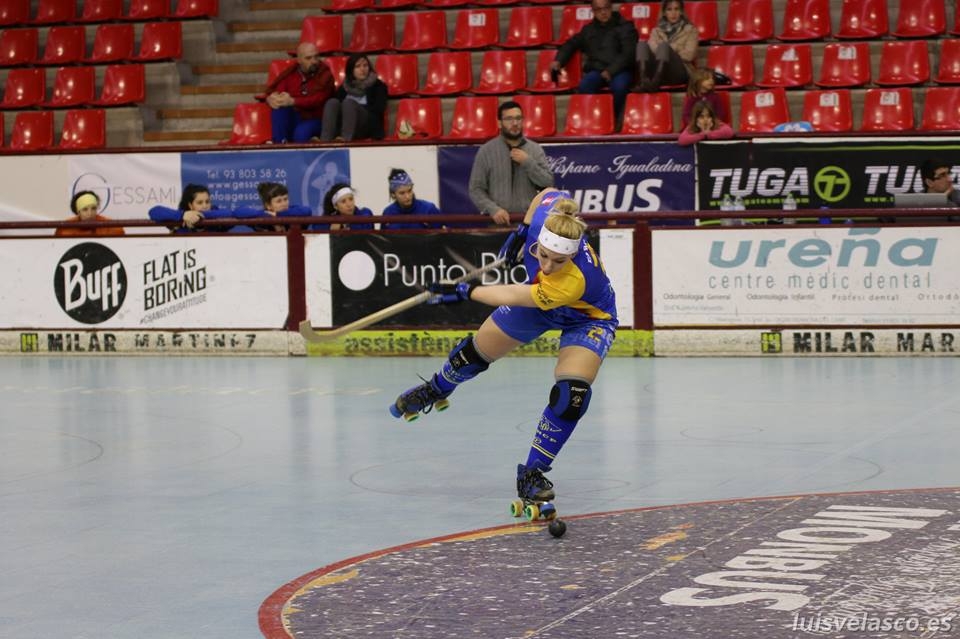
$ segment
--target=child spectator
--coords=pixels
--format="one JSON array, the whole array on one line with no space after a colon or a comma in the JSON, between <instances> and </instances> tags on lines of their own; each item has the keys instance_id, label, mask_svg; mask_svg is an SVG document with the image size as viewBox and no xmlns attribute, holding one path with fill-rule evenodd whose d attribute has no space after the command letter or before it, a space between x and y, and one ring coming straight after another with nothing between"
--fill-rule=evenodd
<instances>
[{"instance_id":1,"label":"child spectator","mask_svg":"<svg viewBox=\"0 0 960 639\"><path fill-rule=\"evenodd\" d=\"M733 137L733 130L729 125L718 119L713 109L708 102L701 101L692 108L691 120L687 127L680 133L678 143L682 146L689 146L705 139L728 139Z\"/></svg>"},{"instance_id":2,"label":"child spectator","mask_svg":"<svg viewBox=\"0 0 960 639\"><path fill-rule=\"evenodd\" d=\"M435 204L428 201L417 199L414 192L414 184L408 173L402 169L392 169L389 175L389 190L390 196L394 201L385 208L382 213L384 217L406 215L437 215L441 213ZM394 221L382 224L382 229L442 228L443 224L426 222L414 223Z\"/></svg>"},{"instance_id":3,"label":"child spectator","mask_svg":"<svg viewBox=\"0 0 960 639\"><path fill-rule=\"evenodd\" d=\"M730 121L727 106L719 92L715 91L715 77L712 68L694 69L690 74L687 92L682 109L681 130L689 124L694 105L702 101L709 103L718 119L725 122Z\"/></svg>"}]
</instances>

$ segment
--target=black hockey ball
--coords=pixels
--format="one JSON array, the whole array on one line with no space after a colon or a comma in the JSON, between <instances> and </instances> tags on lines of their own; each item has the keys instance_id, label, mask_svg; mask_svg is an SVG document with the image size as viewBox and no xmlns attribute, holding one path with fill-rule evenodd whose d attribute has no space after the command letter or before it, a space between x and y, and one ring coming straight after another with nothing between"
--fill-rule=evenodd
<instances>
[{"instance_id":1,"label":"black hockey ball","mask_svg":"<svg viewBox=\"0 0 960 639\"><path fill-rule=\"evenodd\" d=\"M559 519L555 519L549 523L548 529L550 533L553 537L558 538L562 537L566 531L566 524L563 520Z\"/></svg>"}]
</instances>

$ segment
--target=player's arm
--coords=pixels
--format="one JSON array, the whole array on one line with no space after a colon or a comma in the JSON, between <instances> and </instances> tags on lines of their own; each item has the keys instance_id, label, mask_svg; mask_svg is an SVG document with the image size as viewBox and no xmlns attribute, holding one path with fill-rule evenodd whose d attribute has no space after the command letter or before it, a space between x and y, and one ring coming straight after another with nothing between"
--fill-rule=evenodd
<instances>
[{"instance_id":1,"label":"player's arm","mask_svg":"<svg viewBox=\"0 0 960 639\"><path fill-rule=\"evenodd\" d=\"M457 284L447 283L438 283L431 285L430 290L436 295L427 303L434 304L448 304L471 300L492 306L517 306L534 307L536 304L529 284L512 284L480 286L470 282L462 282Z\"/></svg>"}]
</instances>

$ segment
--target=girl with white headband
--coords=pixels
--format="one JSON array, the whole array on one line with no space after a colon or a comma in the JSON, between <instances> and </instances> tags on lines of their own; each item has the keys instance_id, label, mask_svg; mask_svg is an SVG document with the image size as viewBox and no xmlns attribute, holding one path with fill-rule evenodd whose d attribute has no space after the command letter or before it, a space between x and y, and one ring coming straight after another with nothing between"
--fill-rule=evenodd
<instances>
[{"instance_id":1,"label":"girl with white headband","mask_svg":"<svg viewBox=\"0 0 960 639\"><path fill-rule=\"evenodd\" d=\"M356 191L347 183L336 183L329 189L324 198L324 215L353 216L367 218L373 218L373 213L369 208L358 207L356 203ZM364 230L372 230L375 226L371 223L327 224L313 224L310 229L320 229L339 230L343 229Z\"/></svg>"},{"instance_id":2,"label":"girl with white headband","mask_svg":"<svg viewBox=\"0 0 960 639\"><path fill-rule=\"evenodd\" d=\"M540 192L530 205L523 224L508 238L500 253L511 267L523 258L528 276L526 283L483 286L470 283L432 285L430 289L437 293L430 303L452 303L471 300L498 307L479 328L475 336L464 339L450 352L448 360L430 380L401 394L389 410L396 417L414 418L418 412L429 412L436 403L441 410L456 387L487 369L490 364L550 329L561 330L559 355L554 370L555 380L526 458L517 468L517 495L526 503L548 502L554 498L553 483L542 475L551 469L556 457L590 404L591 386L614 339L617 323L615 293L598 257L586 240L586 223L576 215L580 208L567 192L549 188Z\"/></svg>"}]
</instances>

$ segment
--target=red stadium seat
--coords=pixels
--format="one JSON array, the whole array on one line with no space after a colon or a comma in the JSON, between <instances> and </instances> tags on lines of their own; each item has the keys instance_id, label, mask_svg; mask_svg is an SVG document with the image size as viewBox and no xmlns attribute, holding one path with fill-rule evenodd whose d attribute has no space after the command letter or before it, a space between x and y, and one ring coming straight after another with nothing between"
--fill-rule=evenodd
<instances>
[{"instance_id":1,"label":"red stadium seat","mask_svg":"<svg viewBox=\"0 0 960 639\"><path fill-rule=\"evenodd\" d=\"M661 10L659 2L639 2L637 3L624 3L620 5L620 11L624 18L633 21L638 32L641 40L644 41L648 39L651 31L655 28L659 19Z\"/></svg>"},{"instance_id":2,"label":"red stadium seat","mask_svg":"<svg viewBox=\"0 0 960 639\"><path fill-rule=\"evenodd\" d=\"M948 33L951 35L960 35L960 11L957 11L955 7L954 14L954 19L952 27L949 29Z\"/></svg>"},{"instance_id":3,"label":"red stadium seat","mask_svg":"<svg viewBox=\"0 0 960 639\"><path fill-rule=\"evenodd\" d=\"M99 99L93 103L98 106L120 106L140 103L145 100L145 70L143 64L126 64L124 65L111 65L106 68Z\"/></svg>"},{"instance_id":4,"label":"red stadium seat","mask_svg":"<svg viewBox=\"0 0 960 639\"><path fill-rule=\"evenodd\" d=\"M940 51L938 69L935 81L941 84L960 84L960 39L949 38L940 41Z\"/></svg>"},{"instance_id":5,"label":"red stadium seat","mask_svg":"<svg viewBox=\"0 0 960 639\"><path fill-rule=\"evenodd\" d=\"M419 86L418 54L394 54L379 56L376 61L376 69L379 76L388 87L388 94L393 97L400 97L418 92Z\"/></svg>"},{"instance_id":6,"label":"red stadium seat","mask_svg":"<svg viewBox=\"0 0 960 639\"><path fill-rule=\"evenodd\" d=\"M402 39L397 48L401 51L421 51L447 47L446 26L446 13L442 11L417 11L407 13L404 23Z\"/></svg>"},{"instance_id":7,"label":"red stadium seat","mask_svg":"<svg viewBox=\"0 0 960 639\"><path fill-rule=\"evenodd\" d=\"M794 44L770 45L766 47L765 61L762 78L756 83L758 87L771 88L775 87L792 88L804 87L813 83L812 55L811 44Z\"/></svg>"},{"instance_id":8,"label":"red stadium seat","mask_svg":"<svg viewBox=\"0 0 960 639\"><path fill-rule=\"evenodd\" d=\"M533 138L550 137L556 135L556 103L555 96L548 94L542 95L515 95L511 99L519 104L523 112L524 122L524 135Z\"/></svg>"},{"instance_id":9,"label":"red stadium seat","mask_svg":"<svg viewBox=\"0 0 960 639\"><path fill-rule=\"evenodd\" d=\"M59 148L81 150L100 149L106 147L106 118L104 109L75 109L66 112L62 130Z\"/></svg>"},{"instance_id":10,"label":"red stadium seat","mask_svg":"<svg viewBox=\"0 0 960 639\"><path fill-rule=\"evenodd\" d=\"M960 130L960 87L933 87L925 90L925 100L919 130L932 131Z\"/></svg>"},{"instance_id":11,"label":"red stadium seat","mask_svg":"<svg viewBox=\"0 0 960 639\"><path fill-rule=\"evenodd\" d=\"M843 0L839 26L835 36L841 39L860 39L879 38L887 34L889 29L888 21L887 0Z\"/></svg>"},{"instance_id":12,"label":"red stadium seat","mask_svg":"<svg viewBox=\"0 0 960 639\"><path fill-rule=\"evenodd\" d=\"M810 122L815 131L836 132L848 132L853 130L853 119L850 92L846 89L837 89L835 90L813 90L805 92L804 96L802 120Z\"/></svg>"},{"instance_id":13,"label":"red stadium seat","mask_svg":"<svg viewBox=\"0 0 960 639\"><path fill-rule=\"evenodd\" d=\"M453 39L449 46L454 49L473 49L484 48L495 45L499 42L499 15L497 9L473 9L469 10L462 10L457 13Z\"/></svg>"},{"instance_id":14,"label":"red stadium seat","mask_svg":"<svg viewBox=\"0 0 960 639\"><path fill-rule=\"evenodd\" d=\"M925 84L930 78L930 69L929 54L926 40L914 40L910 41L887 41L882 44L878 77L874 81L881 86L903 86Z\"/></svg>"},{"instance_id":15,"label":"red stadium seat","mask_svg":"<svg viewBox=\"0 0 960 639\"><path fill-rule=\"evenodd\" d=\"M91 103L95 100L95 69L91 66L71 66L58 69L55 78L52 96L43 106L50 108L64 108L81 106Z\"/></svg>"},{"instance_id":16,"label":"red stadium seat","mask_svg":"<svg viewBox=\"0 0 960 639\"><path fill-rule=\"evenodd\" d=\"M552 10L550 6L511 7L506 37L502 46L512 48L537 48L550 44L553 40L553 27Z\"/></svg>"},{"instance_id":17,"label":"red stadium seat","mask_svg":"<svg viewBox=\"0 0 960 639\"><path fill-rule=\"evenodd\" d=\"M725 74L733 81L731 85L718 85L717 89L735 89L753 85L754 81L754 69L753 46L746 44L741 45L716 45L708 47L707 58L707 66Z\"/></svg>"},{"instance_id":18,"label":"red stadium seat","mask_svg":"<svg viewBox=\"0 0 960 639\"><path fill-rule=\"evenodd\" d=\"M481 139L485 140L493 137L499 133L499 121L497 115L499 100L495 97L472 97L462 96L455 99L451 130L448 137L458 139Z\"/></svg>"},{"instance_id":19,"label":"red stadium seat","mask_svg":"<svg viewBox=\"0 0 960 639\"><path fill-rule=\"evenodd\" d=\"M774 33L774 25L772 0L730 0L728 4L728 12L725 32L720 38L725 42L758 42L771 39Z\"/></svg>"},{"instance_id":20,"label":"red stadium seat","mask_svg":"<svg viewBox=\"0 0 960 639\"><path fill-rule=\"evenodd\" d=\"M43 25L69 23L75 21L76 17L76 0L39 0L37 12L32 21L34 25Z\"/></svg>"},{"instance_id":21,"label":"red stadium seat","mask_svg":"<svg viewBox=\"0 0 960 639\"><path fill-rule=\"evenodd\" d=\"M421 0L379 0L379 3L372 7L376 10L392 11L396 9L414 7L421 4Z\"/></svg>"},{"instance_id":22,"label":"red stadium seat","mask_svg":"<svg viewBox=\"0 0 960 639\"><path fill-rule=\"evenodd\" d=\"M831 32L831 14L828 0L787 0L785 8L783 30L777 37L784 41L809 40L820 40L829 36Z\"/></svg>"},{"instance_id":23,"label":"red stadium seat","mask_svg":"<svg viewBox=\"0 0 960 639\"><path fill-rule=\"evenodd\" d=\"M30 0L0 0L0 27L5 27L22 25L26 25L30 20Z\"/></svg>"},{"instance_id":24,"label":"red stadium seat","mask_svg":"<svg viewBox=\"0 0 960 639\"><path fill-rule=\"evenodd\" d=\"M44 102L46 98L46 92L45 71L40 68L16 68L9 71L6 80L3 99L0 103L0 109L21 109L35 107Z\"/></svg>"},{"instance_id":25,"label":"red stadium seat","mask_svg":"<svg viewBox=\"0 0 960 639\"><path fill-rule=\"evenodd\" d=\"M864 93L863 120L859 131L872 132L907 131L914 130L914 109L912 89L908 88L885 88L881 89L869 89Z\"/></svg>"},{"instance_id":26,"label":"red stadium seat","mask_svg":"<svg viewBox=\"0 0 960 639\"><path fill-rule=\"evenodd\" d=\"M44 51L39 63L49 65L60 65L78 63L82 61L86 55L85 46L86 41L85 28L81 26L56 26L48 29Z\"/></svg>"},{"instance_id":27,"label":"red stadium seat","mask_svg":"<svg viewBox=\"0 0 960 639\"><path fill-rule=\"evenodd\" d=\"M561 135L568 136L604 136L614 133L613 99L611 94L574 94L569 97L564 129Z\"/></svg>"},{"instance_id":28,"label":"red stadium seat","mask_svg":"<svg viewBox=\"0 0 960 639\"><path fill-rule=\"evenodd\" d=\"M946 20L944 0L900 0L898 17L896 26L892 32L892 36L906 38L930 38L946 33Z\"/></svg>"},{"instance_id":29,"label":"red stadium seat","mask_svg":"<svg viewBox=\"0 0 960 639\"><path fill-rule=\"evenodd\" d=\"M326 15L322 16L308 16L302 19L300 39L301 43L309 42L315 44L319 53L331 53L343 50L343 21L341 15Z\"/></svg>"},{"instance_id":30,"label":"red stadium seat","mask_svg":"<svg viewBox=\"0 0 960 639\"><path fill-rule=\"evenodd\" d=\"M122 0L84 0L82 13L77 22L86 23L108 22L112 21L119 20L123 17L123 4Z\"/></svg>"},{"instance_id":31,"label":"red stadium seat","mask_svg":"<svg viewBox=\"0 0 960 639\"><path fill-rule=\"evenodd\" d=\"M443 136L443 124L440 98L408 98L399 100L397 104L395 138L416 140L421 139L435 139ZM408 128L412 134L409 138L405 136L403 131Z\"/></svg>"},{"instance_id":32,"label":"red stadium seat","mask_svg":"<svg viewBox=\"0 0 960 639\"><path fill-rule=\"evenodd\" d=\"M14 122L10 145L10 150L25 151L36 151L47 150L53 146L54 138L54 120L52 111L23 111L16 114Z\"/></svg>"},{"instance_id":33,"label":"red stadium seat","mask_svg":"<svg viewBox=\"0 0 960 639\"><path fill-rule=\"evenodd\" d=\"M684 11L689 20L698 28L700 42L707 42L719 39L719 26L718 9L716 0L704 0L685 3Z\"/></svg>"},{"instance_id":34,"label":"red stadium seat","mask_svg":"<svg viewBox=\"0 0 960 639\"><path fill-rule=\"evenodd\" d=\"M820 75L816 82L817 86L834 88L845 87L858 87L869 83L871 79L870 56L869 44L863 42L855 43L830 43L824 46L820 70Z\"/></svg>"},{"instance_id":35,"label":"red stadium seat","mask_svg":"<svg viewBox=\"0 0 960 639\"><path fill-rule=\"evenodd\" d=\"M569 91L574 89L578 86L581 75L581 66L579 53L575 53L568 62L565 68L566 74L559 77L556 83L552 80L551 65L556 55L556 50L544 49L534 53L537 55L535 71L527 90L536 93L553 93Z\"/></svg>"},{"instance_id":36,"label":"red stadium seat","mask_svg":"<svg viewBox=\"0 0 960 639\"><path fill-rule=\"evenodd\" d=\"M0 32L0 66L14 66L35 63L37 59L38 47L38 32L36 28L27 28L23 29L8 29Z\"/></svg>"},{"instance_id":37,"label":"red stadium seat","mask_svg":"<svg viewBox=\"0 0 960 639\"><path fill-rule=\"evenodd\" d=\"M349 56L328 56L322 59L330 70L333 76L336 87L341 86L344 82L346 70L346 63Z\"/></svg>"},{"instance_id":38,"label":"red stadium seat","mask_svg":"<svg viewBox=\"0 0 960 639\"><path fill-rule=\"evenodd\" d=\"M770 90L748 91L741 95L739 130L746 133L770 132L779 124L791 121L787 99L784 90L779 88Z\"/></svg>"},{"instance_id":39,"label":"red stadium seat","mask_svg":"<svg viewBox=\"0 0 960 639\"><path fill-rule=\"evenodd\" d=\"M390 50L395 47L395 13L364 13L355 16L348 50L352 52L368 52Z\"/></svg>"},{"instance_id":40,"label":"red stadium seat","mask_svg":"<svg viewBox=\"0 0 960 639\"><path fill-rule=\"evenodd\" d=\"M469 4L472 0L422 0L422 4L426 7L440 9L457 7Z\"/></svg>"},{"instance_id":41,"label":"red stadium seat","mask_svg":"<svg viewBox=\"0 0 960 639\"><path fill-rule=\"evenodd\" d=\"M481 6L504 6L508 5L517 4L523 0L476 0L472 3ZM537 0L530 0L535 2ZM550 0L551 3L554 0Z\"/></svg>"},{"instance_id":42,"label":"red stadium seat","mask_svg":"<svg viewBox=\"0 0 960 639\"><path fill-rule=\"evenodd\" d=\"M177 0L172 17L179 19L200 18L209 18L216 17L219 13L219 5L218 0Z\"/></svg>"},{"instance_id":43,"label":"red stadium seat","mask_svg":"<svg viewBox=\"0 0 960 639\"><path fill-rule=\"evenodd\" d=\"M422 95L448 95L470 91L473 85L471 53L465 51L457 52L432 52L428 57L426 73L426 84L419 90Z\"/></svg>"},{"instance_id":44,"label":"red stadium seat","mask_svg":"<svg viewBox=\"0 0 960 639\"><path fill-rule=\"evenodd\" d=\"M476 94L506 94L524 90L527 83L526 70L526 52L521 50L490 50L484 52L481 62L478 85L473 89Z\"/></svg>"},{"instance_id":45,"label":"red stadium seat","mask_svg":"<svg viewBox=\"0 0 960 639\"><path fill-rule=\"evenodd\" d=\"M165 19L170 17L170 4L169 0L131 0L127 14L123 19L134 21L144 21Z\"/></svg>"},{"instance_id":46,"label":"red stadium seat","mask_svg":"<svg viewBox=\"0 0 960 639\"><path fill-rule=\"evenodd\" d=\"M254 145L263 144L272 139L271 114L272 109L264 103L256 102L252 103L239 103L235 106L231 136L225 143L231 145Z\"/></svg>"},{"instance_id":47,"label":"red stadium seat","mask_svg":"<svg viewBox=\"0 0 960 639\"><path fill-rule=\"evenodd\" d=\"M587 24L593 21L593 14L591 6L587 5L567 5L562 7L560 23L554 44L561 45L578 33Z\"/></svg>"},{"instance_id":48,"label":"red stadium seat","mask_svg":"<svg viewBox=\"0 0 960 639\"><path fill-rule=\"evenodd\" d=\"M131 59L134 54L134 28L132 24L100 24L96 30L91 54L85 61L89 63L105 63L125 61Z\"/></svg>"},{"instance_id":49,"label":"red stadium seat","mask_svg":"<svg viewBox=\"0 0 960 639\"><path fill-rule=\"evenodd\" d=\"M0 147L4 147L4 128L3 119L4 118L0 117Z\"/></svg>"},{"instance_id":50,"label":"red stadium seat","mask_svg":"<svg viewBox=\"0 0 960 639\"><path fill-rule=\"evenodd\" d=\"M324 7L323 11L332 12L344 12L349 13L362 11L375 8L375 4L374 0L331 0L329 6Z\"/></svg>"},{"instance_id":51,"label":"red stadium seat","mask_svg":"<svg viewBox=\"0 0 960 639\"><path fill-rule=\"evenodd\" d=\"M654 93L631 93L627 96L621 133L633 135L659 135L672 134L674 127L671 98L671 94L667 92L656 92Z\"/></svg>"},{"instance_id":52,"label":"red stadium seat","mask_svg":"<svg viewBox=\"0 0 960 639\"><path fill-rule=\"evenodd\" d=\"M151 61L174 60L179 59L182 55L182 27L179 21L171 22L157 22L145 24L141 35L140 53L132 59L138 61Z\"/></svg>"}]
</instances>

